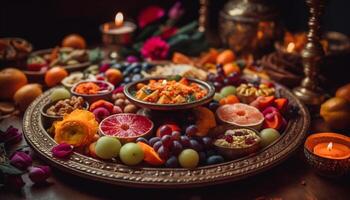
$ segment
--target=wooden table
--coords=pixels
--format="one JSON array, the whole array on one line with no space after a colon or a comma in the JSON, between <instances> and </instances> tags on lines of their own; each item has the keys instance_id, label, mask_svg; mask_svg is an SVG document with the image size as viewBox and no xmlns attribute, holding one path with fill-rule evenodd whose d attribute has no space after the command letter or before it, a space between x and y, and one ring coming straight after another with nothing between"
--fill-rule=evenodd
<instances>
[{"instance_id":1,"label":"wooden table","mask_svg":"<svg viewBox=\"0 0 350 200\"><path fill-rule=\"evenodd\" d=\"M82 199L86 200L99 199L116 199L121 198L136 199L188 199L192 200L215 199L221 200L228 199L304 199L312 200L317 199L321 200L325 199L340 200L350 199L350 176L339 180L331 180L317 176L305 161L302 147L297 152L284 162L268 171L241 181L225 184L201 188L185 189L178 190L174 189L141 189L129 188L111 185L88 180L65 173L53 168L53 174L48 180L48 184L42 185L34 185L29 181L27 176L24 176L26 184L20 194L10 191L4 189L0 190L0 199L34 199L38 200L45 199L73 199L78 200ZM0 122L0 129L4 129L11 125L21 129L21 121L19 117L12 117ZM318 131L327 131L327 128L322 121L315 120L312 127L313 132ZM39 164L46 165L44 161L40 160L34 156L35 164ZM24 139L21 143L25 144Z\"/></svg>"}]
</instances>

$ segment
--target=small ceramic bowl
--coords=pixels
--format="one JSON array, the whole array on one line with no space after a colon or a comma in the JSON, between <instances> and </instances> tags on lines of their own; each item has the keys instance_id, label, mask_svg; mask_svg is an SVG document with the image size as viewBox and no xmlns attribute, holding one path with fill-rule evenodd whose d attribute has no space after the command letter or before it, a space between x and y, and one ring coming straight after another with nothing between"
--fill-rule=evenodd
<instances>
[{"instance_id":1,"label":"small ceramic bowl","mask_svg":"<svg viewBox=\"0 0 350 200\"><path fill-rule=\"evenodd\" d=\"M304 147L304 152L307 160L311 167L313 167L319 175L327 177L334 178L341 177L350 172L350 158L340 159L332 159L321 157L313 153L313 149L317 144L327 142L333 142L342 144L347 145L350 149L350 138L346 136L340 134L330 133L320 133L316 134L313 134L308 137L305 142Z\"/></svg>"},{"instance_id":2,"label":"small ceramic bowl","mask_svg":"<svg viewBox=\"0 0 350 200\"><path fill-rule=\"evenodd\" d=\"M162 111L179 110L188 109L202 105L208 103L213 99L215 92L215 88L210 84L204 81L192 78L187 78L189 81L197 84L201 87L207 90L207 95L201 99L191 102L187 103L175 104L165 104L153 103L140 100L134 97L135 96L131 93L136 90L136 88L137 84L142 83L147 84L150 80L154 80L167 79L167 77L151 77L143 79L142 79L138 81L127 84L124 88L124 93L127 99L132 103L142 108L147 108L153 110L164 110Z\"/></svg>"},{"instance_id":3,"label":"small ceramic bowl","mask_svg":"<svg viewBox=\"0 0 350 200\"><path fill-rule=\"evenodd\" d=\"M56 104L59 101L54 101L56 102L50 102L46 104L40 109L42 120L42 122L45 128L49 128L53 123L54 121L58 121L63 119L63 116L56 116L50 115L46 113L47 109L48 109L52 106ZM86 110L88 110L89 106L89 103L85 101L83 105L83 109Z\"/></svg>"},{"instance_id":4,"label":"small ceramic bowl","mask_svg":"<svg viewBox=\"0 0 350 200\"><path fill-rule=\"evenodd\" d=\"M106 81L90 80L83 80L85 81L81 81L73 85L73 86L71 89L71 93L76 96L80 96L84 98L87 102L91 103L98 100L103 99L108 100L111 98L113 90L114 90L114 85ZM82 94L75 92L76 87L80 84L83 83L88 83L86 82L101 83L106 84L108 85L108 89L106 92L95 94Z\"/></svg>"},{"instance_id":5,"label":"small ceramic bowl","mask_svg":"<svg viewBox=\"0 0 350 200\"><path fill-rule=\"evenodd\" d=\"M217 151L226 158L231 160L248 155L258 151L259 148L260 150L260 140L261 142L260 136L258 140L255 144L247 147L238 148L222 146L215 144L215 142L214 141L214 146ZM247 131L253 133L257 136L258 136L258 132L252 129L242 128L238 128L240 129L234 129L231 131L236 132L238 131L245 132Z\"/></svg>"}]
</instances>

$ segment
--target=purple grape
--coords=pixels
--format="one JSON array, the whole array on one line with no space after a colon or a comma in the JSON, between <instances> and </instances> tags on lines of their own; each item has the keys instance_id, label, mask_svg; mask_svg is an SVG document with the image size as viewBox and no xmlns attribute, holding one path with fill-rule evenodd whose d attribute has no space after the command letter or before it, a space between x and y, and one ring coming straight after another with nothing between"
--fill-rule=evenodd
<instances>
[{"instance_id":1,"label":"purple grape","mask_svg":"<svg viewBox=\"0 0 350 200\"><path fill-rule=\"evenodd\" d=\"M178 131L173 131L171 135L172 140L179 140L180 139L181 133Z\"/></svg>"},{"instance_id":2,"label":"purple grape","mask_svg":"<svg viewBox=\"0 0 350 200\"><path fill-rule=\"evenodd\" d=\"M220 75L216 75L214 79L213 78L213 82L216 82L223 83L224 79L224 77Z\"/></svg>"},{"instance_id":3,"label":"purple grape","mask_svg":"<svg viewBox=\"0 0 350 200\"><path fill-rule=\"evenodd\" d=\"M215 112L220 105L218 102L214 101L212 102L210 102L208 106L211 111Z\"/></svg>"},{"instance_id":4,"label":"purple grape","mask_svg":"<svg viewBox=\"0 0 350 200\"><path fill-rule=\"evenodd\" d=\"M198 153L199 155L199 162L202 164L206 162L206 153L202 151Z\"/></svg>"},{"instance_id":5,"label":"purple grape","mask_svg":"<svg viewBox=\"0 0 350 200\"><path fill-rule=\"evenodd\" d=\"M216 155L217 154L215 150L214 149L210 149L206 151L206 152L207 157L209 157L213 155Z\"/></svg>"},{"instance_id":6,"label":"purple grape","mask_svg":"<svg viewBox=\"0 0 350 200\"><path fill-rule=\"evenodd\" d=\"M207 76L208 81L213 82L215 81L216 76L217 75L213 73L209 73Z\"/></svg>"},{"instance_id":7,"label":"purple grape","mask_svg":"<svg viewBox=\"0 0 350 200\"><path fill-rule=\"evenodd\" d=\"M191 136L195 135L198 131L198 129L196 125L191 125L187 127L185 133L187 134L185 135Z\"/></svg>"},{"instance_id":8,"label":"purple grape","mask_svg":"<svg viewBox=\"0 0 350 200\"><path fill-rule=\"evenodd\" d=\"M223 87L223 84L219 82L214 82L213 84L217 92L218 91Z\"/></svg>"},{"instance_id":9,"label":"purple grape","mask_svg":"<svg viewBox=\"0 0 350 200\"><path fill-rule=\"evenodd\" d=\"M154 137L149 140L149 145L152 146L158 141L160 141L160 138L158 137Z\"/></svg>"},{"instance_id":10,"label":"purple grape","mask_svg":"<svg viewBox=\"0 0 350 200\"><path fill-rule=\"evenodd\" d=\"M190 147L190 138L188 136L184 135L180 137L180 141L183 147Z\"/></svg>"},{"instance_id":11,"label":"purple grape","mask_svg":"<svg viewBox=\"0 0 350 200\"><path fill-rule=\"evenodd\" d=\"M183 147L179 141L173 141L173 143L171 149L173 154L175 155L179 155L183 149Z\"/></svg>"},{"instance_id":12,"label":"purple grape","mask_svg":"<svg viewBox=\"0 0 350 200\"><path fill-rule=\"evenodd\" d=\"M222 69L224 68L217 68L217 74L221 76L224 76L225 74L224 70Z\"/></svg>"},{"instance_id":13,"label":"purple grape","mask_svg":"<svg viewBox=\"0 0 350 200\"><path fill-rule=\"evenodd\" d=\"M161 141L157 141L153 146L153 148L155 151L159 151L157 150L161 147L159 146L162 146L162 142Z\"/></svg>"},{"instance_id":14,"label":"purple grape","mask_svg":"<svg viewBox=\"0 0 350 200\"><path fill-rule=\"evenodd\" d=\"M172 143L172 139L170 135L164 135L161 139L161 141L164 147L165 146L166 148L170 148L170 147Z\"/></svg>"},{"instance_id":15,"label":"purple grape","mask_svg":"<svg viewBox=\"0 0 350 200\"><path fill-rule=\"evenodd\" d=\"M172 156L165 162L165 166L169 168L175 168L179 166L178 160L176 156Z\"/></svg>"},{"instance_id":16,"label":"purple grape","mask_svg":"<svg viewBox=\"0 0 350 200\"><path fill-rule=\"evenodd\" d=\"M241 79L239 73L235 72L231 73L227 78L227 81L229 85L237 85L239 84Z\"/></svg>"},{"instance_id":17,"label":"purple grape","mask_svg":"<svg viewBox=\"0 0 350 200\"><path fill-rule=\"evenodd\" d=\"M146 144L149 144L148 140L146 138L140 137L136 139L136 142L142 142Z\"/></svg>"},{"instance_id":18,"label":"purple grape","mask_svg":"<svg viewBox=\"0 0 350 200\"><path fill-rule=\"evenodd\" d=\"M159 132L161 137L165 135L170 135L172 132L172 130L170 126L164 125L159 128Z\"/></svg>"},{"instance_id":19,"label":"purple grape","mask_svg":"<svg viewBox=\"0 0 350 200\"><path fill-rule=\"evenodd\" d=\"M202 145L196 140L192 139L190 141L190 147L198 152L202 150L203 149Z\"/></svg>"},{"instance_id":20,"label":"purple grape","mask_svg":"<svg viewBox=\"0 0 350 200\"><path fill-rule=\"evenodd\" d=\"M165 160L166 159L169 157L169 150L162 145L161 145L157 152L160 157L161 158Z\"/></svg>"},{"instance_id":21,"label":"purple grape","mask_svg":"<svg viewBox=\"0 0 350 200\"><path fill-rule=\"evenodd\" d=\"M206 149L210 149L212 146L213 141L212 138L208 137L203 137L202 140L202 142L204 146Z\"/></svg>"}]
</instances>

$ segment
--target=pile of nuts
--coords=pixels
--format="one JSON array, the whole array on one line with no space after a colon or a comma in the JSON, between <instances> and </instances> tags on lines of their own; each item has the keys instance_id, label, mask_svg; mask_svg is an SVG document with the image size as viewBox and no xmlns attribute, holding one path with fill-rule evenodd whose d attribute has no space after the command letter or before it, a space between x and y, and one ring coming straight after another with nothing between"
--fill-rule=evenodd
<instances>
[{"instance_id":1,"label":"pile of nuts","mask_svg":"<svg viewBox=\"0 0 350 200\"><path fill-rule=\"evenodd\" d=\"M271 96L275 94L275 88L273 87L269 87L268 85L264 84L259 84L259 86L257 88L255 85L251 84L241 84L237 89L236 91L239 98L243 103L247 103L248 104L255 100L257 97L262 96Z\"/></svg>"},{"instance_id":2,"label":"pile of nuts","mask_svg":"<svg viewBox=\"0 0 350 200\"><path fill-rule=\"evenodd\" d=\"M54 116L62 116L66 114L68 114L77 109L83 109L84 101L82 97L80 97L72 96L71 98L58 101L56 104L47 109L46 113L49 115Z\"/></svg>"},{"instance_id":3,"label":"pile of nuts","mask_svg":"<svg viewBox=\"0 0 350 200\"><path fill-rule=\"evenodd\" d=\"M135 113L137 112L139 108L131 103L128 99L126 99L125 95L122 93L117 93L112 95L112 98L114 102L114 104L122 109L123 113Z\"/></svg>"}]
</instances>

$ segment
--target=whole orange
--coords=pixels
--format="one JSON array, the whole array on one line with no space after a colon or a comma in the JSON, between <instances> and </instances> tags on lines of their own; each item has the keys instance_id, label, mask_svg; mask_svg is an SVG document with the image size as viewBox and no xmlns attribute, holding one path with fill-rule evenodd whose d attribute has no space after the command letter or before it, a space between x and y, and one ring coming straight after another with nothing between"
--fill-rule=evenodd
<instances>
[{"instance_id":1,"label":"whole orange","mask_svg":"<svg viewBox=\"0 0 350 200\"><path fill-rule=\"evenodd\" d=\"M234 61L236 57L233 51L228 49L229 50L225 50L218 55L216 60L217 64L223 64L223 65Z\"/></svg>"},{"instance_id":2,"label":"whole orange","mask_svg":"<svg viewBox=\"0 0 350 200\"><path fill-rule=\"evenodd\" d=\"M105 75L107 79L107 81L113 84L114 85L118 84L119 83L123 80L123 75L120 70L112 68L111 68L107 70L106 69Z\"/></svg>"},{"instance_id":3,"label":"whole orange","mask_svg":"<svg viewBox=\"0 0 350 200\"><path fill-rule=\"evenodd\" d=\"M60 83L64 78L68 76L68 73L64 68L60 67L53 67L46 72L45 77L45 83L50 87L54 86Z\"/></svg>"},{"instance_id":4,"label":"whole orange","mask_svg":"<svg viewBox=\"0 0 350 200\"><path fill-rule=\"evenodd\" d=\"M21 71L17 69L13 68L6 68L0 71L0 99L12 99L16 91L28 83L26 75Z\"/></svg>"},{"instance_id":5,"label":"whole orange","mask_svg":"<svg viewBox=\"0 0 350 200\"><path fill-rule=\"evenodd\" d=\"M26 109L31 103L33 101L39 96L42 94L42 89L41 85L37 84L27 84L16 91L13 98L15 102L19 107L21 111L25 111Z\"/></svg>"},{"instance_id":6,"label":"whole orange","mask_svg":"<svg viewBox=\"0 0 350 200\"><path fill-rule=\"evenodd\" d=\"M63 47L69 47L79 49L85 49L86 47L86 42L84 38L80 35L76 34L70 34L63 39L62 44Z\"/></svg>"},{"instance_id":7,"label":"whole orange","mask_svg":"<svg viewBox=\"0 0 350 200\"><path fill-rule=\"evenodd\" d=\"M239 66L235 63L228 63L224 65L223 68L225 75L227 76L234 72L235 72L239 73L240 71L240 70Z\"/></svg>"}]
</instances>

